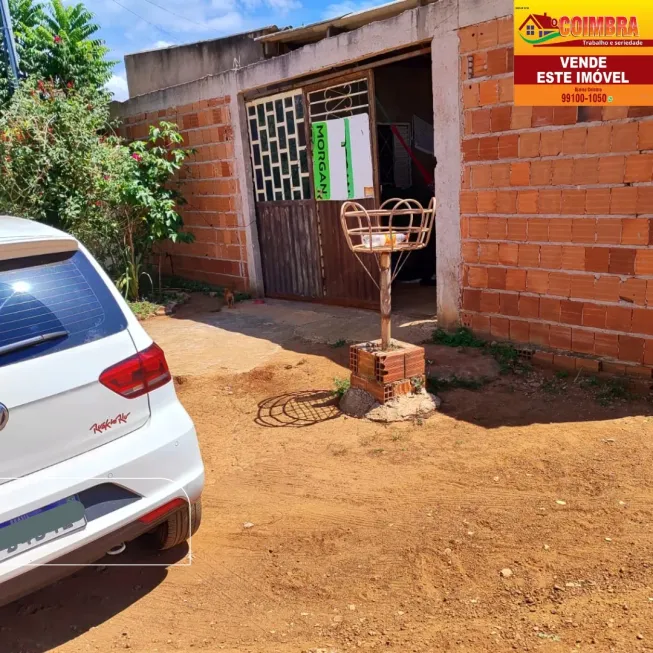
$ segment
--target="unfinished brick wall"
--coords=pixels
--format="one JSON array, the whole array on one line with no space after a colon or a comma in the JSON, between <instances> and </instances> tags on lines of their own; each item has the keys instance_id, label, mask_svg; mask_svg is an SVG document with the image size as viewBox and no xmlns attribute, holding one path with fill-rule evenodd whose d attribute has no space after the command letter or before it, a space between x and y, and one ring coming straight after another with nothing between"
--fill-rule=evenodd
<instances>
[{"instance_id":1,"label":"unfinished brick wall","mask_svg":"<svg viewBox=\"0 0 653 653\"><path fill-rule=\"evenodd\" d=\"M236 176L231 118L229 109L230 97L227 96L124 118L124 133L128 139L141 139L147 136L149 126L163 120L176 123L184 137L185 146L197 150L180 171L181 191L188 203L182 208L185 230L191 232L195 238L194 243L165 244L161 249L165 257L164 269L168 272L186 278L241 290L249 290L245 229L239 193L240 185Z\"/></svg>"},{"instance_id":2,"label":"unfinished brick wall","mask_svg":"<svg viewBox=\"0 0 653 653\"><path fill-rule=\"evenodd\" d=\"M546 350L600 358L606 371L641 374L650 378L653 355L653 107L517 107L513 105L513 22L511 17L459 30L464 120L461 214L463 269L463 323L483 335L535 345ZM472 56L473 74L468 76L468 56Z\"/></svg>"}]
</instances>

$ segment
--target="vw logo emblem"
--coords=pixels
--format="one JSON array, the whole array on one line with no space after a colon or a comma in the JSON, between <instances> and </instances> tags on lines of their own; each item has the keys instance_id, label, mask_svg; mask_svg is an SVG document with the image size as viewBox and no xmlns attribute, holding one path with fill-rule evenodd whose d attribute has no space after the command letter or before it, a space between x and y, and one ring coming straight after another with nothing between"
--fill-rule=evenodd
<instances>
[{"instance_id":1,"label":"vw logo emblem","mask_svg":"<svg viewBox=\"0 0 653 653\"><path fill-rule=\"evenodd\" d=\"M4 404L0 403L0 431L4 429L9 419L9 410Z\"/></svg>"}]
</instances>

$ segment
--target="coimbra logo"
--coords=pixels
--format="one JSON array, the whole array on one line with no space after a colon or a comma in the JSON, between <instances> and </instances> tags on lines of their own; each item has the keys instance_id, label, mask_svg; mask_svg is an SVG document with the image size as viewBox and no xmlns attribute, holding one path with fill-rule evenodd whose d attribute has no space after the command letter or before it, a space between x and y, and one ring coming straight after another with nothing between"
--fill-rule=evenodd
<instances>
[{"instance_id":1,"label":"coimbra logo","mask_svg":"<svg viewBox=\"0 0 653 653\"><path fill-rule=\"evenodd\" d=\"M580 16L553 18L544 13L543 15L535 14L530 14L520 27L519 31L521 38L529 44L536 45L561 37L602 38L608 37L625 38L639 38L639 29L636 17L614 16Z\"/></svg>"},{"instance_id":2,"label":"coimbra logo","mask_svg":"<svg viewBox=\"0 0 653 653\"><path fill-rule=\"evenodd\" d=\"M520 27L519 32L523 40L530 44L539 44L557 38L561 36L558 20L549 16L546 12L542 15L536 14L530 14Z\"/></svg>"}]
</instances>

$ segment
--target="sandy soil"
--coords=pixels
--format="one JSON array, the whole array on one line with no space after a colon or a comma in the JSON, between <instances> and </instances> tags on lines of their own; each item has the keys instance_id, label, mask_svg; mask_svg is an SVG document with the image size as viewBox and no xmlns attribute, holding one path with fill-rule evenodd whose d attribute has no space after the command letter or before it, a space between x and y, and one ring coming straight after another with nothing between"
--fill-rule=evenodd
<instances>
[{"instance_id":1,"label":"sandy soil","mask_svg":"<svg viewBox=\"0 0 653 653\"><path fill-rule=\"evenodd\" d=\"M383 426L340 416L328 397L335 376L345 376L346 349L294 342L257 369L238 375L205 374L178 378L178 393L198 427L207 473L203 525L192 543L192 566L172 566L186 554L185 548L158 557L133 544L124 560L167 563L169 567L90 569L0 610L0 652L56 650L67 653L129 649L138 652L195 650L264 653L371 651L421 652L460 651L640 651L653 649L653 454L651 404L643 401L602 406L572 383L554 392L539 378L501 377L480 391L458 389L443 393L441 413L420 423Z\"/></svg>"}]
</instances>

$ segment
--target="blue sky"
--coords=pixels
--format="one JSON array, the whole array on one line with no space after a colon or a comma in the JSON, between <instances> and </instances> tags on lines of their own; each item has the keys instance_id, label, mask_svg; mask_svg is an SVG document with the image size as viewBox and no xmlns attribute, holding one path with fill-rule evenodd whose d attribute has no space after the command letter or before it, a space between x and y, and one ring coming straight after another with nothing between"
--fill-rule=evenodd
<instances>
[{"instance_id":1,"label":"blue sky","mask_svg":"<svg viewBox=\"0 0 653 653\"><path fill-rule=\"evenodd\" d=\"M281 27L301 25L383 4L389 0L328 0L321 2L317 0L83 0L85 5L94 13L96 23L101 26L99 35L111 50L110 58L120 61L108 86L118 100L127 99L127 87L124 70L123 60L124 54L219 37L273 24Z\"/></svg>"}]
</instances>

